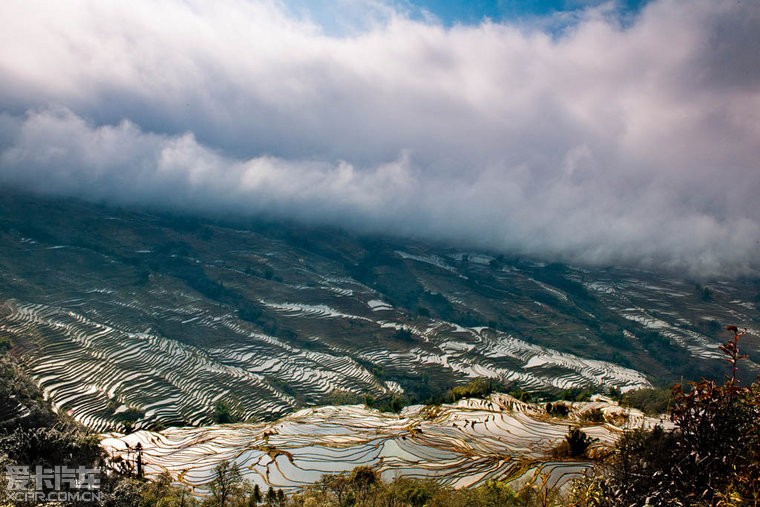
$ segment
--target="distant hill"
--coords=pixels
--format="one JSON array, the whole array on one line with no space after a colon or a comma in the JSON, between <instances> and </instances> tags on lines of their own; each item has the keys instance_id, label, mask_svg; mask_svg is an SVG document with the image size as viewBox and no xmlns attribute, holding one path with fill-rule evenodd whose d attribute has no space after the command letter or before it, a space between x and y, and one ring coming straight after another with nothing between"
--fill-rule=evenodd
<instances>
[{"instance_id":1,"label":"distant hill","mask_svg":"<svg viewBox=\"0 0 760 507\"><path fill-rule=\"evenodd\" d=\"M757 376L760 357L759 319L760 284L753 280L716 280L701 283L669 274L618 268L579 268L396 238L359 236L339 230L255 219L217 220L115 209L71 200L49 199L3 191L0 196L0 340L11 340L13 354L56 406L94 429L209 423L218 420L271 420L305 406L328 404L335 400L399 398L405 403L428 400L473 377L494 377L510 387L554 394L566 389L623 390L702 375L721 377L725 367L715 349L725 338L722 329L729 322L751 330L743 345L750 356L746 376Z\"/></svg>"}]
</instances>

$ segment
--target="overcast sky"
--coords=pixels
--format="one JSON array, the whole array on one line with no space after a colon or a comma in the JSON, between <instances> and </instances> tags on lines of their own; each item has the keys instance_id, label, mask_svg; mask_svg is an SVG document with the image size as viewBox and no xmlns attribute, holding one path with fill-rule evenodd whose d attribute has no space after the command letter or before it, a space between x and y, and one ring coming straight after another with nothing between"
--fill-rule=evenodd
<instances>
[{"instance_id":1,"label":"overcast sky","mask_svg":"<svg viewBox=\"0 0 760 507\"><path fill-rule=\"evenodd\" d=\"M460 244L577 263L662 265L703 275L748 273L760 264L760 1L701 0L612 3L571 1L415 2L408 0L263 1L239 0L68 1L4 0L0 4L0 184L127 205L161 206L200 212L267 213L353 228L444 240Z\"/></svg>"}]
</instances>

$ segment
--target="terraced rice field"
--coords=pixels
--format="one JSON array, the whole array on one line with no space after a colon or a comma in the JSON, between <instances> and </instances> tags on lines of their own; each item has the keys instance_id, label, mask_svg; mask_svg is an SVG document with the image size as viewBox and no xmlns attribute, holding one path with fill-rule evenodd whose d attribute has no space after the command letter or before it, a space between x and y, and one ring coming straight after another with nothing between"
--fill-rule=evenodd
<instances>
[{"instance_id":1,"label":"terraced rice field","mask_svg":"<svg viewBox=\"0 0 760 507\"><path fill-rule=\"evenodd\" d=\"M263 334L228 314L212 315L189 303L181 308L193 307L196 317L164 309L162 319L201 326L220 335L234 335L234 339L204 349L147 331L128 330L107 319L96 321L89 316L61 307L7 303L0 331L28 338L23 358L28 371L60 410L68 412L87 426L99 431L115 428L114 411L133 407L143 412L138 428L154 423L199 425L211 423L215 403L224 399L245 419L258 419L263 414L275 418L299 408L298 398L318 400L334 391L381 394L402 391L396 383L380 381L351 356L338 349L327 352L299 348L274 337ZM566 387L606 383L632 389L649 383L641 373L609 363L585 359L543 348L485 329L469 329L438 322L423 330L410 328L425 344L401 353L377 347L360 347L350 352L357 359L378 365L416 371L431 364L471 378L483 376L515 381L529 388ZM280 304L271 306L290 318L359 319L379 328L387 327L389 322L341 313L326 307ZM509 358L516 366L512 369L495 366L489 358ZM557 376L558 367L566 373ZM475 347L481 356L473 356ZM282 385L291 386L283 393Z\"/></svg>"},{"instance_id":2,"label":"terraced rice field","mask_svg":"<svg viewBox=\"0 0 760 507\"><path fill-rule=\"evenodd\" d=\"M234 400L234 406L246 419L268 414L274 417L292 411L297 405L295 398L274 388L277 382L291 383L307 393L327 393L338 388L360 392L381 392L387 389L359 364L345 356L294 348L272 337L256 333L223 316L213 320L213 327L240 334L242 344L234 347L218 347L204 350L148 332L138 333L93 321L73 311L36 305L7 305L10 311L0 329L11 334L34 337L24 358L26 368L58 408L71 413L79 420L93 429L104 430L114 426L113 413L106 408L110 405L135 407L145 412L143 423L153 422L197 424L208 423L215 403L221 399Z\"/></svg>"},{"instance_id":3,"label":"terraced rice field","mask_svg":"<svg viewBox=\"0 0 760 507\"><path fill-rule=\"evenodd\" d=\"M265 489L271 486L292 491L319 480L321 475L349 471L360 465L375 466L386 480L402 477L435 478L454 487L476 485L490 479L509 481L522 480L538 472L550 474L552 484L561 484L583 471L589 463L581 461L557 461L551 457L551 450L563 440L569 424L576 424L584 412L598 407L609 421L617 421L620 426L607 423L583 427L586 434L597 439L590 452L610 445L625 427L639 427L660 423L634 410L625 410L604 400L575 404L568 418L549 418L539 406L520 402L508 395L493 395L487 399L462 400L458 403L433 407L409 406L400 415L380 413L361 406L326 407L302 410L273 423L222 425L199 428L171 428L161 432L140 431L127 435L113 433L105 436L103 446L112 456L134 461L136 444L142 444L146 474L152 475L167 471L175 478L202 493L206 484L212 479L214 467L224 460L238 463L245 478Z\"/></svg>"},{"instance_id":4,"label":"terraced rice field","mask_svg":"<svg viewBox=\"0 0 760 507\"><path fill-rule=\"evenodd\" d=\"M212 424L216 406L224 403L237 418L254 422L276 419L301 409L329 403L336 396L385 396L406 393L420 399L476 377L492 377L522 389L557 392L569 388L618 388L624 391L679 377L697 378L704 372L721 375L723 366L716 353L723 322L750 328L741 346L752 356L744 366L750 377L759 373L760 341L756 333L758 289L751 282L714 282L706 298L691 281L635 270L587 269L495 257L483 253L454 251L409 241L354 237L344 232L268 224L246 227L98 208L87 204L4 196L4 213L0 218L0 337L13 341L13 352L55 405L97 431L117 430L128 420L139 430L157 423L179 426Z\"/></svg>"}]
</instances>

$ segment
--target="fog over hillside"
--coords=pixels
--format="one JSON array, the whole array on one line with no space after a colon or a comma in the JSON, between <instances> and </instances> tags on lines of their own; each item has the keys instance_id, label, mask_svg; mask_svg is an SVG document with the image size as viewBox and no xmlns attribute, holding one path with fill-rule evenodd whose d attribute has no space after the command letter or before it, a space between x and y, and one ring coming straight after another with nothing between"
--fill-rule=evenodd
<instances>
[{"instance_id":1,"label":"fog over hillside","mask_svg":"<svg viewBox=\"0 0 760 507\"><path fill-rule=\"evenodd\" d=\"M609 2L533 20L487 20L474 24L444 24L433 16L414 16L399 2L349 2L349 13L365 12L360 22L350 16L329 28L291 2L238 1L201 3L170 0L151 2L80 1L73 3L11 0L0 3L0 185L121 205L144 205L206 213L260 213L369 231L416 236L577 263L615 263L687 269L695 275L752 273L760 266L760 170L760 110L760 3L658 0L631 14Z\"/></svg>"}]
</instances>

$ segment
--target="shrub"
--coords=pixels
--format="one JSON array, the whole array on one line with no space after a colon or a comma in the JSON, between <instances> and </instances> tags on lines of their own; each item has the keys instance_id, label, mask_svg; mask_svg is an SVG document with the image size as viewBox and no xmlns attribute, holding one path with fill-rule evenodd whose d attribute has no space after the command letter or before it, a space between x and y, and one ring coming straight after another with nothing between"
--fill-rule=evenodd
<instances>
[{"instance_id":1,"label":"shrub","mask_svg":"<svg viewBox=\"0 0 760 507\"><path fill-rule=\"evenodd\" d=\"M513 489L510 485L500 481L488 481L480 485L456 490L432 479L397 478L388 483L381 481L375 470L365 467L359 467L352 472L333 475L324 475L318 483L307 487L300 493L291 496L288 505L310 507L314 506L397 507L507 507L549 505L562 505L557 492L549 487L548 478L545 474L538 475L519 489Z\"/></svg>"},{"instance_id":2,"label":"shrub","mask_svg":"<svg viewBox=\"0 0 760 507\"><path fill-rule=\"evenodd\" d=\"M414 342L415 340L412 332L408 329L397 329L392 336L393 339L405 342Z\"/></svg>"},{"instance_id":3,"label":"shrub","mask_svg":"<svg viewBox=\"0 0 760 507\"><path fill-rule=\"evenodd\" d=\"M580 419L584 422L591 423L604 423L605 419L603 411L599 408L594 408L584 412L580 415Z\"/></svg>"},{"instance_id":4,"label":"shrub","mask_svg":"<svg viewBox=\"0 0 760 507\"><path fill-rule=\"evenodd\" d=\"M667 413L672 405L673 399L673 394L671 389L667 388L645 388L627 392L622 398L621 405L636 408L648 415L655 416Z\"/></svg>"},{"instance_id":5,"label":"shrub","mask_svg":"<svg viewBox=\"0 0 760 507\"><path fill-rule=\"evenodd\" d=\"M221 401L216 403L214 410L213 420L219 424L227 424L232 423L240 421L239 420L232 411L228 405L225 402Z\"/></svg>"},{"instance_id":6,"label":"shrub","mask_svg":"<svg viewBox=\"0 0 760 507\"><path fill-rule=\"evenodd\" d=\"M557 402L554 403L548 402L545 407L548 414L557 417L567 417L570 411L570 407L565 403Z\"/></svg>"},{"instance_id":7,"label":"shrub","mask_svg":"<svg viewBox=\"0 0 760 507\"><path fill-rule=\"evenodd\" d=\"M466 384L452 388L447 392L446 397L447 401L453 403L463 398L480 397L484 397L496 391L501 387L503 387L498 381L488 378L476 378Z\"/></svg>"},{"instance_id":8,"label":"shrub","mask_svg":"<svg viewBox=\"0 0 760 507\"><path fill-rule=\"evenodd\" d=\"M587 505L609 506L616 505L639 505L643 500L652 505L760 505L760 384L741 387L737 378L737 363L743 356L739 354L738 342L742 335L735 326L728 326L735 336L721 348L731 366L731 374L722 386L711 380L689 383L689 390L680 385L673 386L673 406L670 416L676 428L672 431L665 431L660 426L651 431L638 430L624 435L617 444L614 458L601 470L594 483L600 495L590 495L592 499Z\"/></svg>"},{"instance_id":9,"label":"shrub","mask_svg":"<svg viewBox=\"0 0 760 507\"><path fill-rule=\"evenodd\" d=\"M567 452L569 457L573 458L580 457L584 457L588 448L596 440L591 438L584 432L578 428L574 427L569 427L568 434L564 437L567 444Z\"/></svg>"}]
</instances>

